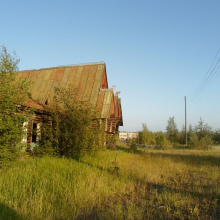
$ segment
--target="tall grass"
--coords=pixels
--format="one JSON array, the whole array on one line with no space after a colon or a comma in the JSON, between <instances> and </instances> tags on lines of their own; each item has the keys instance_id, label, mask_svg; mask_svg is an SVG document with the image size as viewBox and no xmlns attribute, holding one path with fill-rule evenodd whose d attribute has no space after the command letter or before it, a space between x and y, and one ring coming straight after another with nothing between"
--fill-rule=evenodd
<instances>
[{"instance_id":1,"label":"tall grass","mask_svg":"<svg viewBox=\"0 0 220 220\"><path fill-rule=\"evenodd\" d=\"M220 218L220 204L219 200L220 196L220 151L170 150L165 151L155 150L146 150L139 154L127 153L123 151L110 151L106 150L95 156L86 156L79 161L63 158L43 158L23 160L12 163L8 166L0 170L0 219L216 219ZM116 165L121 169L115 169Z\"/></svg>"}]
</instances>

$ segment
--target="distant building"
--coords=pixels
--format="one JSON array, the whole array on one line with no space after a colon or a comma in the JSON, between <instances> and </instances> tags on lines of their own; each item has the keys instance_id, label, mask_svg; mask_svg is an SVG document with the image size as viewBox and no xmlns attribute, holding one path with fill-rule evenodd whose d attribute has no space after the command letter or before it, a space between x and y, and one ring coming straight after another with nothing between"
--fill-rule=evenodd
<instances>
[{"instance_id":1,"label":"distant building","mask_svg":"<svg viewBox=\"0 0 220 220\"><path fill-rule=\"evenodd\" d=\"M119 132L119 140L122 142L127 142L128 139L131 139L139 137L138 136L138 132Z\"/></svg>"}]
</instances>

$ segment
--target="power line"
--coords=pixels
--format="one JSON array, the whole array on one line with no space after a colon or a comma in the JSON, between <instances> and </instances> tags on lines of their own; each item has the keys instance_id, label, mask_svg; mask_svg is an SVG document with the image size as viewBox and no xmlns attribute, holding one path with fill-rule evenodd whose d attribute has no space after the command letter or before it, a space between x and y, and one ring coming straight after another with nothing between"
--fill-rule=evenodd
<instances>
[{"instance_id":1,"label":"power line","mask_svg":"<svg viewBox=\"0 0 220 220\"><path fill-rule=\"evenodd\" d=\"M218 71L220 67L220 65L217 66L217 65L220 61L220 57L216 65L213 69L211 73L203 84L201 88L200 86L200 88L195 94L190 96L189 98L189 102L191 102L198 98L205 90L205 92L211 87L209 86L207 90L207 86L209 85L212 85L214 81L217 77L219 73L219 71Z\"/></svg>"},{"instance_id":2,"label":"power line","mask_svg":"<svg viewBox=\"0 0 220 220\"><path fill-rule=\"evenodd\" d=\"M195 93L194 91L194 95L192 95L191 94L190 99L195 99L193 98L199 95L197 94L200 94L205 88L209 83L211 79L215 76L216 73L219 68L219 65L218 68L217 65L219 64L220 58L219 58L217 62L209 75L206 79L205 81L203 80L204 81L203 84L201 84L200 89L199 87ZM217 68L216 70L216 66Z\"/></svg>"},{"instance_id":3,"label":"power line","mask_svg":"<svg viewBox=\"0 0 220 220\"><path fill-rule=\"evenodd\" d=\"M207 76L211 69L220 51L220 48L219 48L216 55L215 56L213 61L206 74L202 81L198 87L195 91L191 96L193 96L198 90L202 85Z\"/></svg>"},{"instance_id":4,"label":"power line","mask_svg":"<svg viewBox=\"0 0 220 220\"><path fill-rule=\"evenodd\" d=\"M190 103L191 106L192 104L191 103L196 104L206 93L210 88L216 79L220 72L220 70L216 75L215 73L215 78L213 74L213 77L211 78L213 78L211 82L210 83L209 87L206 87L206 90L203 90L203 94L202 91L197 97L197 98L195 98L191 100L190 100L189 104ZM216 71L220 69L220 65L219 65ZM195 102L192 101L196 100L197 99L197 101Z\"/></svg>"},{"instance_id":5,"label":"power line","mask_svg":"<svg viewBox=\"0 0 220 220\"><path fill-rule=\"evenodd\" d=\"M189 96L188 102L191 102L198 98L200 96L210 83L211 81L211 85L207 88L209 89L213 82L214 82L213 79L215 80L219 73L218 70L220 67L220 59L219 57L216 63L216 59L220 51L220 48L219 48L215 57L208 71L202 81L193 94ZM212 70L210 73L211 68ZM214 68L213 66L214 64Z\"/></svg>"}]
</instances>

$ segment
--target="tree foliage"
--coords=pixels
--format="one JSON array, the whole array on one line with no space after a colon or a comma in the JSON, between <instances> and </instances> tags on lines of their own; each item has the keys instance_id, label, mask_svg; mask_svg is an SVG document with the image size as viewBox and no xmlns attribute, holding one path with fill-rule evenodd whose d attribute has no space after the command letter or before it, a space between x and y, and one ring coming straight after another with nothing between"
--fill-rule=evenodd
<instances>
[{"instance_id":1,"label":"tree foliage","mask_svg":"<svg viewBox=\"0 0 220 220\"><path fill-rule=\"evenodd\" d=\"M196 127L196 132L198 136L199 139L201 139L205 137L206 136L210 136L208 137L212 136L212 130L211 126L208 126L210 125L204 123L204 121L200 116L200 119L197 126Z\"/></svg>"},{"instance_id":2,"label":"tree foliage","mask_svg":"<svg viewBox=\"0 0 220 220\"><path fill-rule=\"evenodd\" d=\"M155 135L156 145L161 146L165 149L166 148L170 145L169 141L166 134L160 131L161 132L156 132Z\"/></svg>"},{"instance_id":3,"label":"tree foliage","mask_svg":"<svg viewBox=\"0 0 220 220\"><path fill-rule=\"evenodd\" d=\"M140 131L138 136L136 140L132 140L136 142L134 143L141 144L154 145L161 146L163 150L164 149L168 148L170 146L170 142L175 144L176 145L184 145L185 147L185 126L183 125L181 131L178 131L177 126L175 122L174 117L170 117L168 120L168 124L166 128L166 132L158 131L160 132L153 132L148 129L145 123L143 124L142 125L142 131ZM210 148L213 144L214 140L216 144L220 143L220 130L218 129L214 132L213 132L211 127L207 124L206 125L201 117L198 123L198 124L193 127L190 123L189 128L187 134L187 139L189 144L190 145L186 147L190 147L196 149L202 149L206 150Z\"/></svg>"},{"instance_id":4,"label":"tree foliage","mask_svg":"<svg viewBox=\"0 0 220 220\"><path fill-rule=\"evenodd\" d=\"M146 123L143 123L142 126L142 130L143 131L139 132L139 142L142 144L149 145L153 145L155 144L155 140L154 137L153 132L150 131L147 126Z\"/></svg>"},{"instance_id":5,"label":"tree foliage","mask_svg":"<svg viewBox=\"0 0 220 220\"><path fill-rule=\"evenodd\" d=\"M200 116L200 119L198 123L199 124L194 127L194 131L193 129L189 130L189 142L191 147L194 148L202 149L206 150L210 148L213 143L213 140L212 140L214 137L212 130L212 129L207 123L206 125Z\"/></svg>"},{"instance_id":6,"label":"tree foliage","mask_svg":"<svg viewBox=\"0 0 220 220\"><path fill-rule=\"evenodd\" d=\"M213 137L212 138L215 143L215 144L219 144L220 142L220 129L216 129L213 133Z\"/></svg>"},{"instance_id":7,"label":"tree foliage","mask_svg":"<svg viewBox=\"0 0 220 220\"><path fill-rule=\"evenodd\" d=\"M164 148L168 146L169 146L169 142L166 134L162 132L153 132L148 129L145 122L144 124L143 122L142 127L142 132L141 130L138 134L138 136L134 141L139 144L152 145L156 145L160 146ZM135 143L133 142L132 142L133 144Z\"/></svg>"},{"instance_id":8,"label":"tree foliage","mask_svg":"<svg viewBox=\"0 0 220 220\"><path fill-rule=\"evenodd\" d=\"M172 143L176 142L177 138L178 132L177 126L175 122L174 117L171 117L169 118L167 124L168 122L166 129L169 139Z\"/></svg>"},{"instance_id":9,"label":"tree foliage","mask_svg":"<svg viewBox=\"0 0 220 220\"><path fill-rule=\"evenodd\" d=\"M17 155L19 149L18 146L22 139L24 130L23 127L23 122L25 121L28 114L25 110L21 111L21 105L24 104L28 96L28 90L30 83L28 79L18 79L16 76L18 69L19 58L18 60L15 53L13 57L8 53L6 47L3 46L1 49L0 60L0 162L4 160L10 160L14 159Z\"/></svg>"}]
</instances>

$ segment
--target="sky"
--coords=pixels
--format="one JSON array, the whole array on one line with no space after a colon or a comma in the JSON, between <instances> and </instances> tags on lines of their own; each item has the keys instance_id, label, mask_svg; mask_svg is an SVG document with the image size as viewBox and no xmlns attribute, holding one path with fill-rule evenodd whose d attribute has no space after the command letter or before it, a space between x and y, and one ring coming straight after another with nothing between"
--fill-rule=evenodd
<instances>
[{"instance_id":1,"label":"sky","mask_svg":"<svg viewBox=\"0 0 220 220\"><path fill-rule=\"evenodd\" d=\"M115 92L120 91L122 106L124 127L120 127L120 131L140 131L144 122L150 131L166 131L167 122L170 117L174 117L177 126L180 131L185 122L185 109L184 96L186 96L187 104L187 124L197 125L200 117L214 130L220 128L220 104L219 100L220 88L219 84L220 78L218 69L212 69L211 64L217 62L220 56L218 52L220 45L220 0L214 0L92 0L0 0L0 45L5 45L9 53L15 52L20 59L19 70L25 70L97 62L106 62L106 67L109 87L116 85Z\"/></svg>"}]
</instances>

